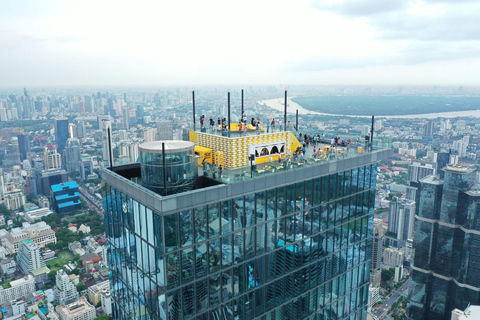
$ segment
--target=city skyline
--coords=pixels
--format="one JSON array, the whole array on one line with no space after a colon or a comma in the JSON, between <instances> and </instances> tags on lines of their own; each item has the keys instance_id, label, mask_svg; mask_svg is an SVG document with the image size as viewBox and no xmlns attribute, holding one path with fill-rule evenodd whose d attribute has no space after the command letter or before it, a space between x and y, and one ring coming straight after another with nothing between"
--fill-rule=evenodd
<instances>
[{"instance_id":1,"label":"city skyline","mask_svg":"<svg viewBox=\"0 0 480 320\"><path fill-rule=\"evenodd\" d=\"M379 4L374 1L347 1L297 1L294 6L286 2L270 1L245 3L241 6L215 1L202 2L160 3L146 2L132 6L125 3L97 2L68 3L23 1L5 4L0 15L0 40L2 51L0 66L4 76L0 82L0 86L11 85L147 85L267 84L403 85L480 85L475 75L480 68L476 13L480 5L472 1L398 1L394 3Z\"/></svg>"}]
</instances>

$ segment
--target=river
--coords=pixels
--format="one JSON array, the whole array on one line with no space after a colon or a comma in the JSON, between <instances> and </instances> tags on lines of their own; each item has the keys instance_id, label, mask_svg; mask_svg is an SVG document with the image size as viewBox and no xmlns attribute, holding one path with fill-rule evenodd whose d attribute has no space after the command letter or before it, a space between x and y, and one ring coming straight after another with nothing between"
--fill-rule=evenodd
<instances>
[{"instance_id":1,"label":"river","mask_svg":"<svg viewBox=\"0 0 480 320\"><path fill-rule=\"evenodd\" d=\"M416 114L405 115L387 116L375 115L376 118L385 118L389 119L400 118L406 119L425 118L433 119L436 118L448 118L467 117L471 117L480 118L480 110L470 110L468 111L464 111L444 112L438 113ZM294 102L289 97L287 104L287 113L291 113L295 114L297 109L299 114L304 114L336 116L358 117L365 118L370 118L371 116L350 115L321 113L319 112L309 110L304 108L300 105ZM260 105L265 105L279 111L284 112L284 98L279 98L277 99L272 99L259 101Z\"/></svg>"}]
</instances>

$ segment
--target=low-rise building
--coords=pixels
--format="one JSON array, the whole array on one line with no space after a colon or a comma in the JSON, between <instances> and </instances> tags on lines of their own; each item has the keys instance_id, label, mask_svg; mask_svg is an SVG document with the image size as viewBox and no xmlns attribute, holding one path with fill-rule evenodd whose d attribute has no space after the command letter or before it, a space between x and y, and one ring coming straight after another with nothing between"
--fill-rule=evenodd
<instances>
[{"instance_id":1,"label":"low-rise building","mask_svg":"<svg viewBox=\"0 0 480 320\"><path fill-rule=\"evenodd\" d=\"M2 270L2 273L8 275L12 274L16 272L16 267L17 265L14 259L12 258L5 258L7 259L3 259L0 263L0 266Z\"/></svg>"},{"instance_id":2,"label":"low-rise building","mask_svg":"<svg viewBox=\"0 0 480 320\"><path fill-rule=\"evenodd\" d=\"M19 315L23 315L27 313L26 312L25 303L23 299L18 299L14 300L10 300L0 304L1 311L2 317L3 319L7 319L7 318Z\"/></svg>"},{"instance_id":3,"label":"low-rise building","mask_svg":"<svg viewBox=\"0 0 480 320\"><path fill-rule=\"evenodd\" d=\"M103 290L110 290L110 282L111 281L108 280L101 282L89 287L87 290L87 295L88 299L94 306L98 305L99 302L101 302L101 294Z\"/></svg>"},{"instance_id":4,"label":"low-rise building","mask_svg":"<svg viewBox=\"0 0 480 320\"><path fill-rule=\"evenodd\" d=\"M5 239L5 245L7 249L10 253L17 253L19 248L20 241L29 238L36 244L41 248L45 247L48 243L56 243L56 238L55 233L48 224L42 221L34 224L31 224L25 221L22 225L22 228L13 228L10 232L6 234Z\"/></svg>"},{"instance_id":5,"label":"low-rise building","mask_svg":"<svg viewBox=\"0 0 480 320\"><path fill-rule=\"evenodd\" d=\"M15 300L26 295L30 293L35 292L35 278L31 275L26 276L26 277L19 279L10 282L11 287L6 289L0 286L0 303L10 300Z\"/></svg>"},{"instance_id":6,"label":"low-rise building","mask_svg":"<svg viewBox=\"0 0 480 320\"><path fill-rule=\"evenodd\" d=\"M49 215L53 213L54 212L47 207L42 207L44 208L39 208L27 211L26 213L25 211L25 217L28 222L33 223L37 220L41 220L44 217Z\"/></svg>"},{"instance_id":7,"label":"low-rise building","mask_svg":"<svg viewBox=\"0 0 480 320\"><path fill-rule=\"evenodd\" d=\"M96 314L95 309L84 297L80 297L77 301L67 305L61 305L56 307L56 311L59 316L61 320L93 320Z\"/></svg>"}]
</instances>

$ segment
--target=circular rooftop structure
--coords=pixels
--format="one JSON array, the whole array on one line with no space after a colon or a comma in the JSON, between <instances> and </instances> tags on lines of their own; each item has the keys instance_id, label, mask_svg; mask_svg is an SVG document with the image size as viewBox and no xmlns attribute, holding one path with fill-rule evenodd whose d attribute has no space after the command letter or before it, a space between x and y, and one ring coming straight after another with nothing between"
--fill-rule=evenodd
<instances>
[{"instance_id":1,"label":"circular rooftop structure","mask_svg":"<svg viewBox=\"0 0 480 320\"><path fill-rule=\"evenodd\" d=\"M166 140L164 141L159 141L144 143L139 146L142 184L149 189L164 196L187 191L194 188L197 175L197 162L195 158L194 151L195 143L187 141Z\"/></svg>"},{"instance_id":2,"label":"circular rooftop structure","mask_svg":"<svg viewBox=\"0 0 480 320\"><path fill-rule=\"evenodd\" d=\"M139 150L144 152L153 153L162 153L162 142L165 148L165 153L167 153L187 151L191 149L193 150L195 146L195 143L189 141L175 140L166 140L162 141L157 141L144 143L139 146Z\"/></svg>"}]
</instances>

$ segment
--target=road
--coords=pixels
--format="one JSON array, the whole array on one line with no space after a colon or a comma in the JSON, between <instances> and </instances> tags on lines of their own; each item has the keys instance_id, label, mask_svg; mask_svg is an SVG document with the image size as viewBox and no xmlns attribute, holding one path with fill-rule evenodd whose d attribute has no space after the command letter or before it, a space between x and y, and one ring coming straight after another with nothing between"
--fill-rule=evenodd
<instances>
[{"instance_id":1,"label":"road","mask_svg":"<svg viewBox=\"0 0 480 320\"><path fill-rule=\"evenodd\" d=\"M86 190L83 187L79 186L79 192L82 197L91 205L95 206L98 209L99 213L103 215L103 207L101 201L97 199L93 196Z\"/></svg>"},{"instance_id":2,"label":"road","mask_svg":"<svg viewBox=\"0 0 480 320\"><path fill-rule=\"evenodd\" d=\"M383 304L381 304L379 308L372 313L380 320L387 315L389 311L391 306L399 297L403 295L403 296L408 295L408 288L409 280L407 280L403 285L384 299L383 300Z\"/></svg>"}]
</instances>

